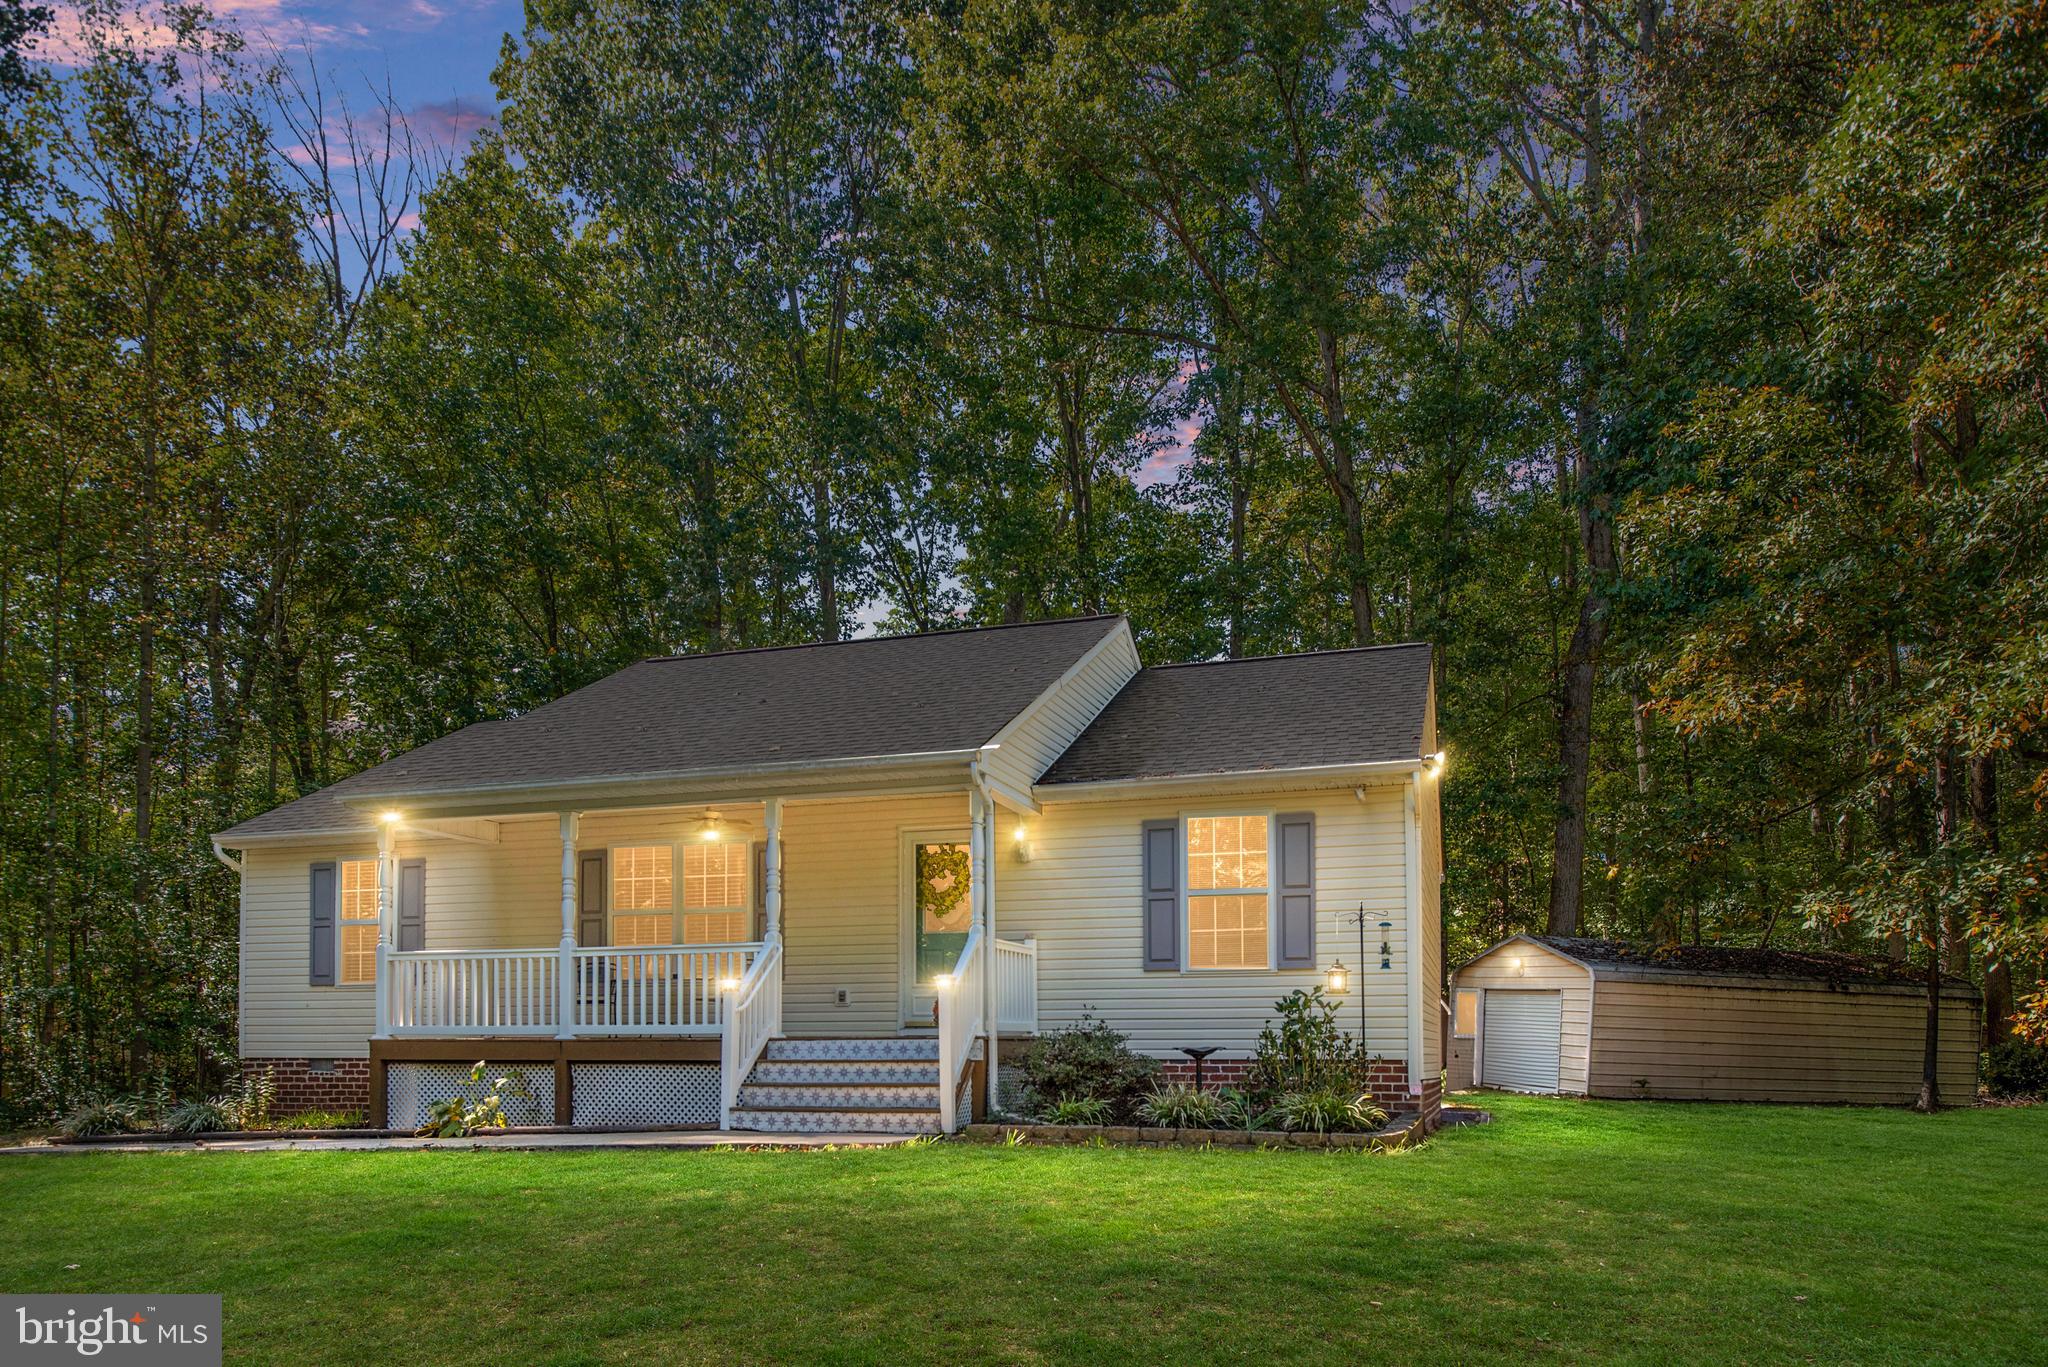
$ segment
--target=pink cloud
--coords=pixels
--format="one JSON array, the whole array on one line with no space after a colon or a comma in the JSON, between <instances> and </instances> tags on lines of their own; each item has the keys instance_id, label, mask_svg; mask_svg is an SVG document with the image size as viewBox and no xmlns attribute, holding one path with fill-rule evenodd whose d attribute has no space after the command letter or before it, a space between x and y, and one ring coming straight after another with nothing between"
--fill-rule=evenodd
<instances>
[{"instance_id":1,"label":"pink cloud","mask_svg":"<svg viewBox=\"0 0 2048 1367\"><path fill-rule=\"evenodd\" d=\"M495 125L496 111L487 101L473 96L457 96L446 101L429 101L416 106L408 112L407 119L415 134L426 140L459 150L480 132Z\"/></svg>"}]
</instances>

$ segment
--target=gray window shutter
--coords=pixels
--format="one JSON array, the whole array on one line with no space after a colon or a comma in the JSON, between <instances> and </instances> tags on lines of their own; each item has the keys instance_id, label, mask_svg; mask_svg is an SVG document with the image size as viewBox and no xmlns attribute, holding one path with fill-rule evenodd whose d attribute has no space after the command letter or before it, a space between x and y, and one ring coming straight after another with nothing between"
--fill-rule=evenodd
<instances>
[{"instance_id":1,"label":"gray window shutter","mask_svg":"<svg viewBox=\"0 0 2048 1367\"><path fill-rule=\"evenodd\" d=\"M1178 820L1144 822L1142 833L1144 897L1142 919L1142 965L1145 971L1177 971L1180 966L1180 826Z\"/></svg>"},{"instance_id":2,"label":"gray window shutter","mask_svg":"<svg viewBox=\"0 0 2048 1367\"><path fill-rule=\"evenodd\" d=\"M336 965L338 951L336 922L338 902L338 875L336 863L329 861L311 864L309 884L310 928L309 984L319 986L335 985L337 980Z\"/></svg>"},{"instance_id":3,"label":"gray window shutter","mask_svg":"<svg viewBox=\"0 0 2048 1367\"><path fill-rule=\"evenodd\" d=\"M1289 814L1276 818L1279 853L1277 868L1278 937L1277 966L1281 968L1315 968L1314 818L1312 814Z\"/></svg>"},{"instance_id":4,"label":"gray window shutter","mask_svg":"<svg viewBox=\"0 0 2048 1367\"><path fill-rule=\"evenodd\" d=\"M582 852L579 857L579 880L577 930L577 943L584 947L603 947L607 941L606 893L607 853L602 849Z\"/></svg>"},{"instance_id":5,"label":"gray window shutter","mask_svg":"<svg viewBox=\"0 0 2048 1367\"><path fill-rule=\"evenodd\" d=\"M397 893L397 950L403 952L424 950L424 897L425 863L424 859L410 859L400 863Z\"/></svg>"},{"instance_id":6,"label":"gray window shutter","mask_svg":"<svg viewBox=\"0 0 2048 1367\"><path fill-rule=\"evenodd\" d=\"M753 867L753 933L749 938L759 940L765 935L766 849L766 841L756 842L752 845Z\"/></svg>"}]
</instances>

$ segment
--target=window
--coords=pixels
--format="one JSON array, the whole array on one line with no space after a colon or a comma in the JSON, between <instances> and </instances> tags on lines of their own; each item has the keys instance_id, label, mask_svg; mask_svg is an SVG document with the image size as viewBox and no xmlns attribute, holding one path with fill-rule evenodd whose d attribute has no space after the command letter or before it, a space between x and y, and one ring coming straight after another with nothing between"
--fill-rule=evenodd
<instances>
[{"instance_id":1,"label":"window","mask_svg":"<svg viewBox=\"0 0 2048 1367\"><path fill-rule=\"evenodd\" d=\"M615 848L612 852L611 898L612 924L611 942L618 946L673 944L674 874L674 850L669 844Z\"/></svg>"},{"instance_id":2,"label":"window","mask_svg":"<svg viewBox=\"0 0 2048 1367\"><path fill-rule=\"evenodd\" d=\"M342 860L339 865L339 904L337 917L339 940L339 984L369 984L376 980L376 948L379 937L378 863L375 859Z\"/></svg>"},{"instance_id":3,"label":"window","mask_svg":"<svg viewBox=\"0 0 2048 1367\"><path fill-rule=\"evenodd\" d=\"M1188 818L1185 839L1188 889L1188 966L1193 969L1241 969L1270 967L1270 936L1269 819L1261 814Z\"/></svg>"},{"instance_id":4,"label":"window","mask_svg":"<svg viewBox=\"0 0 2048 1367\"><path fill-rule=\"evenodd\" d=\"M747 899L751 847L743 842L692 843L685 848L683 880L684 931L683 944L736 943L747 938L750 909Z\"/></svg>"},{"instance_id":5,"label":"window","mask_svg":"<svg viewBox=\"0 0 2048 1367\"><path fill-rule=\"evenodd\" d=\"M1476 1036L1478 1023L1478 991L1473 989L1458 989L1455 994L1454 1035L1459 1038L1471 1038Z\"/></svg>"}]
</instances>

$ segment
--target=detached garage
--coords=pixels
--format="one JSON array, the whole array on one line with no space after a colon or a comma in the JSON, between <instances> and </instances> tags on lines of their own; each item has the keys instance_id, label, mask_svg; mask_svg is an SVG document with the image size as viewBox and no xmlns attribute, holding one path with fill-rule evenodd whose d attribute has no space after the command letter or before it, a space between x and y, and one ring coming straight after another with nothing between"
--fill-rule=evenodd
<instances>
[{"instance_id":1,"label":"detached garage","mask_svg":"<svg viewBox=\"0 0 2048 1367\"><path fill-rule=\"evenodd\" d=\"M1494 946L1453 973L1449 1085L1590 1096L1710 1100L1910 1104L1917 1098L1925 1048L1926 986L1918 971L1892 962L1835 954L1714 947L1656 947L1582 938L1517 935ZM1976 988L1963 979L1944 983L1940 1037L1940 1083L1946 1100L1964 1101L1976 1093L1981 1004Z\"/></svg>"}]
</instances>

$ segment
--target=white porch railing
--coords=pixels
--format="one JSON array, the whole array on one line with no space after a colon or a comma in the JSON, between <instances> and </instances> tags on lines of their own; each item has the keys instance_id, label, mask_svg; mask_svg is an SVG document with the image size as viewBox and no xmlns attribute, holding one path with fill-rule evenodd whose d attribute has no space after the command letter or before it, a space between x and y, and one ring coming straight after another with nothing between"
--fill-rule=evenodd
<instances>
[{"instance_id":1,"label":"white porch railing","mask_svg":"<svg viewBox=\"0 0 2048 1367\"><path fill-rule=\"evenodd\" d=\"M384 952L379 994L379 1033L395 1036L713 1035L723 1032L725 1005L719 981L746 976L763 948L755 942L712 945L578 948L570 956L569 1030L561 1030L560 951L554 948Z\"/></svg>"},{"instance_id":2,"label":"white porch railing","mask_svg":"<svg viewBox=\"0 0 2048 1367\"><path fill-rule=\"evenodd\" d=\"M983 1033L985 976L980 962L983 934L980 925L971 928L951 974L940 979L937 1001L937 1028L939 1048L939 1100L941 1129L949 1134L958 1130L958 1103L961 1078L971 1058L974 1039Z\"/></svg>"},{"instance_id":3,"label":"white porch railing","mask_svg":"<svg viewBox=\"0 0 2048 1367\"><path fill-rule=\"evenodd\" d=\"M783 982L781 941L777 938L766 943L748 971L730 991L729 1013L721 1039L721 1128L730 1129L732 1114L741 1088L768 1041L781 1032Z\"/></svg>"},{"instance_id":4,"label":"white porch railing","mask_svg":"<svg viewBox=\"0 0 2048 1367\"><path fill-rule=\"evenodd\" d=\"M383 956L386 979L380 984L386 1031L393 1036L509 1035L552 1035L556 1033L559 957L553 949L520 949L516 950L391 952Z\"/></svg>"},{"instance_id":5,"label":"white porch railing","mask_svg":"<svg viewBox=\"0 0 2048 1367\"><path fill-rule=\"evenodd\" d=\"M714 1034L723 1030L726 1006L718 983L746 975L762 949L753 942L711 945L614 947L575 950L572 984L573 1032L580 1034Z\"/></svg>"},{"instance_id":6,"label":"white porch railing","mask_svg":"<svg viewBox=\"0 0 2048 1367\"><path fill-rule=\"evenodd\" d=\"M1036 1032L1038 1020L1037 981L1037 945L1035 939L1011 940L996 938L993 942L997 1032L1023 1034Z\"/></svg>"}]
</instances>

